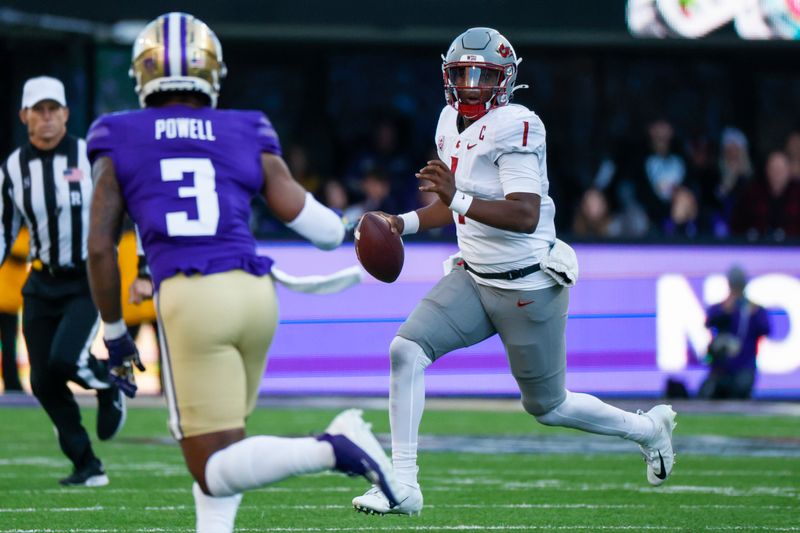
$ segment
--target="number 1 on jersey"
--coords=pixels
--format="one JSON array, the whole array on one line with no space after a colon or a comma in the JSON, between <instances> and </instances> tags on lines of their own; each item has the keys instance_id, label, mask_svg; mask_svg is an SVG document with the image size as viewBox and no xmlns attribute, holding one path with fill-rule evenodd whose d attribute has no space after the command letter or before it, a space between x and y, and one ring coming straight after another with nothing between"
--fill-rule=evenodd
<instances>
[{"instance_id":1,"label":"number 1 on jersey","mask_svg":"<svg viewBox=\"0 0 800 533\"><path fill-rule=\"evenodd\" d=\"M451 162L450 169L455 178L455 176L456 171L458 164L458 157L454 156L451 156ZM464 215L459 214L458 217L458 223L462 224L466 224L466 220L464 216Z\"/></svg>"}]
</instances>

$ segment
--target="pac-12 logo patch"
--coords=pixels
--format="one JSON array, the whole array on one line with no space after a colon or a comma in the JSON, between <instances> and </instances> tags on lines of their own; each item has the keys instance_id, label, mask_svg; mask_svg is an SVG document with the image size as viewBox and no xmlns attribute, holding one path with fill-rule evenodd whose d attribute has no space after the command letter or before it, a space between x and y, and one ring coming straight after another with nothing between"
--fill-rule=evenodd
<instances>
[{"instance_id":1,"label":"pac-12 logo patch","mask_svg":"<svg viewBox=\"0 0 800 533\"><path fill-rule=\"evenodd\" d=\"M442 151L444 147L444 136L439 136L437 140L437 146L439 151Z\"/></svg>"}]
</instances>

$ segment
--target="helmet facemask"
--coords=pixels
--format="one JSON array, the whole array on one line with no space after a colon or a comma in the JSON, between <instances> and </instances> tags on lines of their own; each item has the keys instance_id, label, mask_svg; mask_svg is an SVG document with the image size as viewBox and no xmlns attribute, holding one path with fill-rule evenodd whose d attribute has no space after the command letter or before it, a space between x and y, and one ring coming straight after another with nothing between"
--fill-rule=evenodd
<instances>
[{"instance_id":1,"label":"helmet facemask","mask_svg":"<svg viewBox=\"0 0 800 533\"><path fill-rule=\"evenodd\" d=\"M472 62L456 62L443 64L443 72L446 101L452 106L463 116L469 120L477 120L494 107L506 105L508 101L507 83L513 73L515 67L504 67L488 63ZM507 75L506 70L512 70Z\"/></svg>"}]
</instances>

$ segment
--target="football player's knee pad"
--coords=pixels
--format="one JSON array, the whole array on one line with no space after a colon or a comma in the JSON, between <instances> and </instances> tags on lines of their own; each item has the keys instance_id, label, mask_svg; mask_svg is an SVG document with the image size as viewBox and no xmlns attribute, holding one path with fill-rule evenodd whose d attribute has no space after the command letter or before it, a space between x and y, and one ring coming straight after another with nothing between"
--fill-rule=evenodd
<instances>
[{"instance_id":1,"label":"football player's knee pad","mask_svg":"<svg viewBox=\"0 0 800 533\"><path fill-rule=\"evenodd\" d=\"M559 412L559 408L564 404L566 400L559 398L554 398L550 395L546 396L542 395L541 396L527 394L522 397L522 403L525 410L536 418L541 423L545 425L560 425L561 414Z\"/></svg>"},{"instance_id":2,"label":"football player's knee pad","mask_svg":"<svg viewBox=\"0 0 800 533\"><path fill-rule=\"evenodd\" d=\"M390 345L390 355L392 370L397 371L406 368L411 368L415 366L419 366L425 368L432 362L420 345L415 342L396 335Z\"/></svg>"}]
</instances>

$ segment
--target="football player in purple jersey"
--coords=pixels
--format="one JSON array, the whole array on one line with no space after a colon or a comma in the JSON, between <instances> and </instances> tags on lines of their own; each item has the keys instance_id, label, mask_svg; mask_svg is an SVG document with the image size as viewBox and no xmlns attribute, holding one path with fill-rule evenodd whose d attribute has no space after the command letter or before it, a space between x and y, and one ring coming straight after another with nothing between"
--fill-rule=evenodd
<instances>
[{"instance_id":1,"label":"football player in purple jersey","mask_svg":"<svg viewBox=\"0 0 800 533\"><path fill-rule=\"evenodd\" d=\"M266 361L266 354L277 324L276 296L271 273L272 259L256 254L256 242L248 227L251 198L260 193L275 216L321 249L333 249L343 241L344 227L338 215L320 204L293 179L282 157L278 137L266 116L261 112L215 109L221 80L226 74L219 40L206 24L186 13L168 13L150 22L134 42L131 72L143 109L103 116L93 124L87 138L95 183L88 248L91 291L104 322L104 338L109 354L112 378L131 397L137 392L132 367L142 368L137 351L121 318L119 278L114 251L125 211L137 225L153 277L170 429L181 446L193 483L198 532L231 532L242 493L296 474L334 469L375 479L392 499L396 484L389 460L356 409L345 411L318 437L288 439L269 436L245 437L245 420L254 408Z\"/></svg>"}]
</instances>

